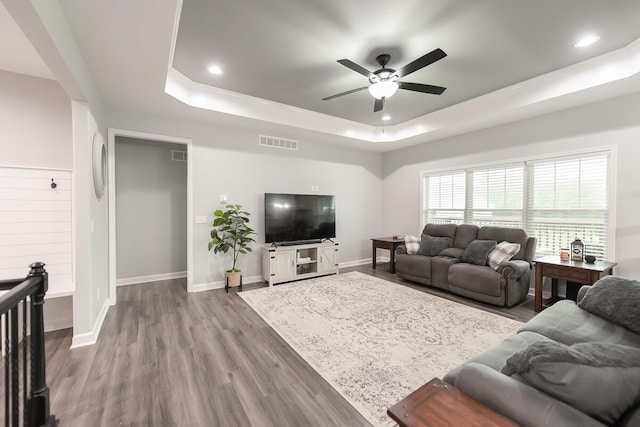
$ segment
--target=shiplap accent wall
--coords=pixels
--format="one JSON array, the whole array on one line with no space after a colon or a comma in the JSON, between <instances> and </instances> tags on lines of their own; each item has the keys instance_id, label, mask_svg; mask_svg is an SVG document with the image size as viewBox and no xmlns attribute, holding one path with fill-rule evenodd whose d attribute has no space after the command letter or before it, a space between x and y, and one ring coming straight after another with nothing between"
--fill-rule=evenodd
<instances>
[{"instance_id":1,"label":"shiplap accent wall","mask_svg":"<svg viewBox=\"0 0 640 427\"><path fill-rule=\"evenodd\" d=\"M73 276L73 256L71 171L61 170L6 167L0 166L0 279L13 279L26 276L30 264L36 261L43 261L49 274L49 288L46 297L56 297L72 295L74 291ZM57 185L55 189L51 189L52 178Z\"/></svg>"}]
</instances>

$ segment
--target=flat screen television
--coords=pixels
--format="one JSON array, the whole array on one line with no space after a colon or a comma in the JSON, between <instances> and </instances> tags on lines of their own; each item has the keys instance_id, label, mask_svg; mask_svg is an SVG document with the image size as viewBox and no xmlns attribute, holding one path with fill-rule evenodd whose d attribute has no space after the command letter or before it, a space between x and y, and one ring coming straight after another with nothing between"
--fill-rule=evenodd
<instances>
[{"instance_id":1,"label":"flat screen television","mask_svg":"<svg viewBox=\"0 0 640 427\"><path fill-rule=\"evenodd\" d=\"M264 199L265 205L265 242L285 244L312 241L319 241L336 237L335 230L335 195L313 195L265 193Z\"/></svg>"}]
</instances>

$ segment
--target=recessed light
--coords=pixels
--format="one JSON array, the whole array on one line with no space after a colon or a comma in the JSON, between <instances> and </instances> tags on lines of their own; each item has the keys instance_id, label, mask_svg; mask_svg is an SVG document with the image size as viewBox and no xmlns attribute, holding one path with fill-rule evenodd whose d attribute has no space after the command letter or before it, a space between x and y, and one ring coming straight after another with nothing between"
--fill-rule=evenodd
<instances>
[{"instance_id":1,"label":"recessed light","mask_svg":"<svg viewBox=\"0 0 640 427\"><path fill-rule=\"evenodd\" d=\"M383 122L384 121L388 121L391 120L391 117L388 115L386 115L382 117Z\"/></svg>"},{"instance_id":2,"label":"recessed light","mask_svg":"<svg viewBox=\"0 0 640 427\"><path fill-rule=\"evenodd\" d=\"M597 42L600 38L600 36L594 34L590 34L583 37L578 40L574 45L574 47L579 48L581 48L589 46Z\"/></svg>"},{"instance_id":3,"label":"recessed light","mask_svg":"<svg viewBox=\"0 0 640 427\"><path fill-rule=\"evenodd\" d=\"M218 66L214 65L212 65L207 68L207 70L208 72L214 75L221 75L223 74L223 70Z\"/></svg>"}]
</instances>

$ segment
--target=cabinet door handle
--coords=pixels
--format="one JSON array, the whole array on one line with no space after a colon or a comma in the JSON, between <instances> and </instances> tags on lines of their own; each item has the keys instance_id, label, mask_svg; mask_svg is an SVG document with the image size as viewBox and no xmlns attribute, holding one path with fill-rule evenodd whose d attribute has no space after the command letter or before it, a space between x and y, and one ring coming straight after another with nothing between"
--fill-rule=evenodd
<instances>
[{"instance_id":1,"label":"cabinet door handle","mask_svg":"<svg viewBox=\"0 0 640 427\"><path fill-rule=\"evenodd\" d=\"M323 262L323 258L321 255L320 260L321 264Z\"/></svg>"}]
</instances>

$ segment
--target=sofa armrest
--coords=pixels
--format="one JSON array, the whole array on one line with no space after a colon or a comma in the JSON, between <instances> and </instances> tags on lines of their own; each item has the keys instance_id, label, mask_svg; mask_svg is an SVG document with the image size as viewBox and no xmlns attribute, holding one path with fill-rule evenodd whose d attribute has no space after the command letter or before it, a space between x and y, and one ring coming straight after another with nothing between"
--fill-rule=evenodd
<instances>
[{"instance_id":1,"label":"sofa armrest","mask_svg":"<svg viewBox=\"0 0 640 427\"><path fill-rule=\"evenodd\" d=\"M580 287L580 288L577 295L576 302L579 303L584 297L588 291L591 287L591 285L584 285Z\"/></svg>"},{"instance_id":2,"label":"sofa armrest","mask_svg":"<svg viewBox=\"0 0 640 427\"><path fill-rule=\"evenodd\" d=\"M455 387L466 394L524 427L588 426L604 426L600 422L562 402L532 387L481 364L475 363L467 363L461 370L457 378Z\"/></svg>"},{"instance_id":3,"label":"sofa armrest","mask_svg":"<svg viewBox=\"0 0 640 427\"><path fill-rule=\"evenodd\" d=\"M399 254L405 254L407 253L405 245L401 245L396 248L396 253Z\"/></svg>"},{"instance_id":4,"label":"sofa armrest","mask_svg":"<svg viewBox=\"0 0 640 427\"><path fill-rule=\"evenodd\" d=\"M501 263L498 267L496 271L502 275L509 274L516 280L520 277L531 272L531 268L530 264L526 261L520 260L512 260L507 262Z\"/></svg>"}]
</instances>

